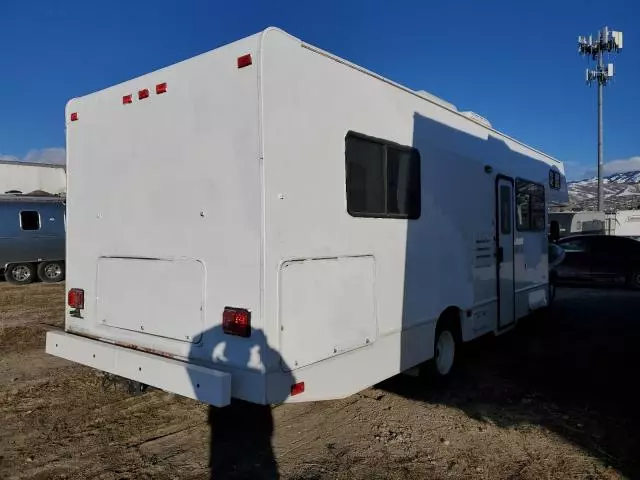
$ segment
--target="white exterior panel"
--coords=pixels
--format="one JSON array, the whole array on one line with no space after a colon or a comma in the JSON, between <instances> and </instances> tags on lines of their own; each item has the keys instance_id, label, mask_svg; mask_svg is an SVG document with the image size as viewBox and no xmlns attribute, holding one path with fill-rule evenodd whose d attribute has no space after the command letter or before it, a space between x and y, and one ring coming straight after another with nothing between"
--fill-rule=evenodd
<instances>
[{"instance_id":1,"label":"white exterior panel","mask_svg":"<svg viewBox=\"0 0 640 480\"><path fill-rule=\"evenodd\" d=\"M67 286L85 290L85 308L80 319L68 312L65 326L68 331L155 351L178 358L235 370L233 393L258 402L264 399L263 381L252 385L248 394L242 380L263 369L261 356L254 353L264 350L264 335L255 335L248 339L224 335L220 326L225 306L249 309L256 332L261 331L260 273L261 203L257 65L259 34L246 39L102 91L70 101L66 108L67 122L68 188ZM97 267L105 257L122 259L118 285L118 271L110 268L106 284ZM197 267L191 273L198 278L188 279L186 269L164 268L173 260ZM255 64L238 69L237 57L250 53ZM185 295L197 301L183 315ZM167 92L156 95L155 86L166 82ZM104 322L100 310L120 316ZM139 90L149 89L149 98L138 99ZM131 268L137 259L144 259L144 268ZM132 103L122 103L126 95L132 95ZM139 329L153 322L150 332ZM149 290L163 281L166 287ZM71 113L77 113L77 121L70 121Z\"/></svg>"},{"instance_id":2,"label":"white exterior panel","mask_svg":"<svg viewBox=\"0 0 640 480\"><path fill-rule=\"evenodd\" d=\"M544 186L548 203L566 201L566 181L560 190L549 189L550 168L564 173L562 163L492 129L488 123L464 115L448 104L417 93L306 44L275 28L164 69L69 103L67 118L75 111L79 120L68 123L68 287L85 289L85 309L67 314L67 331L158 354L231 374L231 396L261 403L328 399L348 395L434 357L433 341L439 318L446 313L459 321L463 341L491 332L500 333L497 272L496 189L498 178L525 179ZM416 220L393 218L355 218L346 211L345 138L350 131L417 149L421 158L421 214ZM546 231L524 232L513 230L512 292L516 319L547 303L548 274ZM225 306L245 308L251 312L251 337L245 338L223 334L220 324ZM106 258L118 258L103 278L98 264ZM289 397L291 385L304 381L304 393ZM251 53L251 64L238 69L237 58ZM166 81L168 92L156 95L153 86ZM150 88L150 98L138 100L137 91ZM117 318L102 323L102 310ZM122 96L133 94L132 104L122 104Z\"/></svg>"}]
</instances>

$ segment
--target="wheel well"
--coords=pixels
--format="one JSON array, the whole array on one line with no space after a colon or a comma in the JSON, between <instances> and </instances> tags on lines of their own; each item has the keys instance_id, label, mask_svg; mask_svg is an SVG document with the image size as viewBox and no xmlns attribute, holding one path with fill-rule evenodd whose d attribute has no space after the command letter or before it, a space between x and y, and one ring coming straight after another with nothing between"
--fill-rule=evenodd
<instances>
[{"instance_id":1,"label":"wheel well","mask_svg":"<svg viewBox=\"0 0 640 480\"><path fill-rule=\"evenodd\" d=\"M457 307L453 306L449 306L441 313L437 321L436 326L436 331L440 328L442 328L446 326L450 328L456 337L456 340L461 341L462 337L462 329L461 325L462 315L462 311Z\"/></svg>"}]
</instances>

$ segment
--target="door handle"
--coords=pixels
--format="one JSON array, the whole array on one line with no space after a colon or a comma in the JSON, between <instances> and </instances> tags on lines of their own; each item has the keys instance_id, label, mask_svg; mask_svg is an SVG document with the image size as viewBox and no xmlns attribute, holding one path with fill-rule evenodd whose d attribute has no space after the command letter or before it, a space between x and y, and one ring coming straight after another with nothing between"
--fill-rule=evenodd
<instances>
[{"instance_id":1,"label":"door handle","mask_svg":"<svg viewBox=\"0 0 640 480\"><path fill-rule=\"evenodd\" d=\"M503 247L499 247L498 249L497 256L497 261L498 263L502 263L504 258L504 252Z\"/></svg>"}]
</instances>

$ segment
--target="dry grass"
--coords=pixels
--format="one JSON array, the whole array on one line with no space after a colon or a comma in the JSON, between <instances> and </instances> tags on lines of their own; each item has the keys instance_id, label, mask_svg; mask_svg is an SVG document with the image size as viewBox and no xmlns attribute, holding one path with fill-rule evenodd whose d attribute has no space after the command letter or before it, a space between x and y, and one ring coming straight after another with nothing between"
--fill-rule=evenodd
<instances>
[{"instance_id":1,"label":"dry grass","mask_svg":"<svg viewBox=\"0 0 640 480\"><path fill-rule=\"evenodd\" d=\"M239 404L223 411L226 420L217 417L200 403L155 390L140 396L130 396L117 386L103 386L103 379L95 371L43 354L44 324L62 325L65 292L62 285L0 286L0 312L2 316L0 372L0 479L90 478L115 479L209 478L208 458L229 459L236 465L232 472L215 478L274 478L277 470L284 479L399 479L460 478L503 479L588 478L608 479L639 475L637 452L637 416L616 386L619 380L608 369L614 366L600 363L597 372L585 353L602 347L592 327L579 331L570 320L578 300L571 294L560 300L556 316L523 325L518 332L500 339L481 341L469 349L456 379L448 387L427 385L406 377L393 379L378 387L340 401L280 406L267 413L268 424L263 430L251 409ZM607 302L622 310L607 317L620 328L608 328L624 338L629 334L623 310L638 305L638 298L606 292L579 301L584 312L599 315L598 306ZM594 390L608 390L608 397L588 394ZM634 354L626 358L632 368L638 357ZM211 428L218 434L211 442Z\"/></svg>"}]
</instances>

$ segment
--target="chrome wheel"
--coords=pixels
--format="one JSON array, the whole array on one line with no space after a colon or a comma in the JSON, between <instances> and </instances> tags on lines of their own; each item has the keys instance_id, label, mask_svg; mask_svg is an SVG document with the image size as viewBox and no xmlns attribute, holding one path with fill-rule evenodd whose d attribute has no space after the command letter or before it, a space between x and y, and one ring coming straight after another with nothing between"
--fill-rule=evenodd
<instances>
[{"instance_id":1,"label":"chrome wheel","mask_svg":"<svg viewBox=\"0 0 640 480\"><path fill-rule=\"evenodd\" d=\"M19 265L12 268L11 273L12 276L16 281L21 283L29 280L32 274L31 270L25 265Z\"/></svg>"},{"instance_id":2,"label":"chrome wheel","mask_svg":"<svg viewBox=\"0 0 640 480\"><path fill-rule=\"evenodd\" d=\"M54 280L58 278L61 274L62 273L62 269L60 265L56 263L51 263L46 265L44 269L44 274L47 279Z\"/></svg>"}]
</instances>

